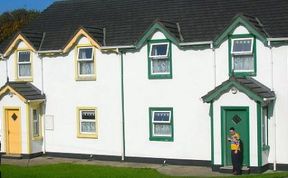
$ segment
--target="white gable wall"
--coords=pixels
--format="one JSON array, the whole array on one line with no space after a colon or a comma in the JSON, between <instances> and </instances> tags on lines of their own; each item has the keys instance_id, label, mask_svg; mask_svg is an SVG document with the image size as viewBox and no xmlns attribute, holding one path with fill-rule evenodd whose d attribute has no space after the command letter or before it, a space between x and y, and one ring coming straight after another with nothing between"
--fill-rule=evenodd
<instances>
[{"instance_id":1,"label":"white gable wall","mask_svg":"<svg viewBox=\"0 0 288 178\"><path fill-rule=\"evenodd\" d=\"M213 89L213 52L209 49L200 51L188 50L186 51L180 50L173 43L172 48L172 71L173 79L148 79L148 68L147 45L143 46L139 52L135 53L127 53L124 57L125 108L126 144L126 156L144 157L165 158L205 160L210 160L210 120L208 111L210 107L202 102L201 98L205 93L208 88ZM174 116L174 142L154 141L149 141L149 107L173 107ZM158 32L151 39L163 39L163 35Z\"/></svg>"},{"instance_id":2,"label":"white gable wall","mask_svg":"<svg viewBox=\"0 0 288 178\"><path fill-rule=\"evenodd\" d=\"M50 115L54 116L54 130L46 130L46 152L82 153L85 154L110 155L121 155L121 127L121 88L120 63L120 58L115 54L104 54L96 49L96 81L75 81L75 49L72 49L67 56L49 57L44 57L44 91L47 97L46 110L46 115ZM77 131L76 108L85 106L92 107L97 107L98 127L98 139L84 138L77 138ZM82 38L78 44L87 44L88 40Z\"/></svg>"}]
</instances>

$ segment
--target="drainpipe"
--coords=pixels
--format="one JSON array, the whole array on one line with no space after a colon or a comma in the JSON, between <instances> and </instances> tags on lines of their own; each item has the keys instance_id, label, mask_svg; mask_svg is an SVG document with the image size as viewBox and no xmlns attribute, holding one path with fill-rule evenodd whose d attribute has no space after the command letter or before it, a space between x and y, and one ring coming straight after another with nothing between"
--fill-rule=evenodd
<instances>
[{"instance_id":1,"label":"drainpipe","mask_svg":"<svg viewBox=\"0 0 288 178\"><path fill-rule=\"evenodd\" d=\"M276 117L276 113L277 111L274 103L275 110L274 108L274 113L272 114L271 119L273 120L274 134L274 149L273 158L274 156L273 163L273 171L276 171L277 169L277 132ZM274 91L274 65L273 52L271 44L271 39L269 40L268 38L268 45L270 49L270 59L271 73L271 77L270 75L271 81L271 90Z\"/></svg>"},{"instance_id":2,"label":"drainpipe","mask_svg":"<svg viewBox=\"0 0 288 178\"><path fill-rule=\"evenodd\" d=\"M125 107L124 98L125 98L124 95L124 74L123 57L123 53L121 50L120 54L121 62L121 97L122 113L122 155L121 160L124 161L125 159L125 109L124 105Z\"/></svg>"},{"instance_id":3,"label":"drainpipe","mask_svg":"<svg viewBox=\"0 0 288 178\"><path fill-rule=\"evenodd\" d=\"M46 154L46 131L45 126L46 128L45 117L45 109L46 99L41 105L42 116L43 128L42 126L43 130L43 154ZM41 65L41 93L43 96L44 92L44 64L43 57L40 57Z\"/></svg>"},{"instance_id":4,"label":"drainpipe","mask_svg":"<svg viewBox=\"0 0 288 178\"><path fill-rule=\"evenodd\" d=\"M216 76L217 78L216 73L216 51L214 47L213 48L213 43L210 43L210 48L212 49L213 55L213 68L214 76L213 74L214 78L214 88L215 88L217 84L216 81Z\"/></svg>"}]
</instances>

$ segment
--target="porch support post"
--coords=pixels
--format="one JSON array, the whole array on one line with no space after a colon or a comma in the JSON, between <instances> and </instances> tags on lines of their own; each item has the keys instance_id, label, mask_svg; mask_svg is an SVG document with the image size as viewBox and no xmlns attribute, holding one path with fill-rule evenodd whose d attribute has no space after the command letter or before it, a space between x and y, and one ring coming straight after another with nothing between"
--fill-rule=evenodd
<instances>
[{"instance_id":1,"label":"porch support post","mask_svg":"<svg viewBox=\"0 0 288 178\"><path fill-rule=\"evenodd\" d=\"M210 105L209 116L210 114L210 119L211 125L210 123L211 137L211 166L215 165L214 164L214 117L213 106L213 102L211 102Z\"/></svg>"},{"instance_id":2,"label":"porch support post","mask_svg":"<svg viewBox=\"0 0 288 178\"><path fill-rule=\"evenodd\" d=\"M258 156L258 167L262 167L262 126L261 128L262 120L262 114L261 110L262 111L260 102L257 102L257 140Z\"/></svg>"}]
</instances>

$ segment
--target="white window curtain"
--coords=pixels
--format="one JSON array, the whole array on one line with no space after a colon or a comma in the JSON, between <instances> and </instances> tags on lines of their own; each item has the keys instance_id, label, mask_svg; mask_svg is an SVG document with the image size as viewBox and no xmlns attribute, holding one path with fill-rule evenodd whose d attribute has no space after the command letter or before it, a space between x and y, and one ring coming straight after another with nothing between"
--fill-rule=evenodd
<instances>
[{"instance_id":1,"label":"white window curtain","mask_svg":"<svg viewBox=\"0 0 288 178\"><path fill-rule=\"evenodd\" d=\"M95 113L95 112L96 111L81 111L81 132L88 133L95 133L96 131Z\"/></svg>"},{"instance_id":2,"label":"white window curtain","mask_svg":"<svg viewBox=\"0 0 288 178\"><path fill-rule=\"evenodd\" d=\"M172 135L172 129L171 124L165 124L159 123L155 123L154 126L154 135L170 135L168 136Z\"/></svg>"},{"instance_id":3,"label":"white window curtain","mask_svg":"<svg viewBox=\"0 0 288 178\"><path fill-rule=\"evenodd\" d=\"M31 64L19 64L19 75L20 77L31 76Z\"/></svg>"},{"instance_id":4,"label":"white window curtain","mask_svg":"<svg viewBox=\"0 0 288 178\"><path fill-rule=\"evenodd\" d=\"M18 73L19 77L27 77L31 76L31 65L30 52L28 51L20 51L18 54Z\"/></svg>"},{"instance_id":5,"label":"white window curtain","mask_svg":"<svg viewBox=\"0 0 288 178\"><path fill-rule=\"evenodd\" d=\"M79 70L80 75L86 75L93 74L94 72L94 62L92 61L79 61L79 68L80 72Z\"/></svg>"},{"instance_id":6,"label":"white window curtain","mask_svg":"<svg viewBox=\"0 0 288 178\"><path fill-rule=\"evenodd\" d=\"M170 61L167 59L152 59L152 73L156 74L159 73L169 73L170 71Z\"/></svg>"},{"instance_id":7,"label":"white window curtain","mask_svg":"<svg viewBox=\"0 0 288 178\"><path fill-rule=\"evenodd\" d=\"M246 56L242 56L238 55L240 56L234 56L234 70L237 71L245 70L246 71L253 71L254 69L254 60L253 56L248 55Z\"/></svg>"},{"instance_id":8,"label":"white window curtain","mask_svg":"<svg viewBox=\"0 0 288 178\"><path fill-rule=\"evenodd\" d=\"M78 55L78 66L79 74L82 75L89 75L94 74L94 64L93 53L93 49L91 48L79 48Z\"/></svg>"}]
</instances>

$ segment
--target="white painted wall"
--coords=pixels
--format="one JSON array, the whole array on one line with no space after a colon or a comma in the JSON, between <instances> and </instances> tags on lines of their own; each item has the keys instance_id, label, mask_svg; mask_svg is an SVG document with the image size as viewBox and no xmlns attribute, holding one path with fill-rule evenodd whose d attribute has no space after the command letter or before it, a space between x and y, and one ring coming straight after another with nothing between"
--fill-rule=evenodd
<instances>
[{"instance_id":1,"label":"white painted wall","mask_svg":"<svg viewBox=\"0 0 288 178\"><path fill-rule=\"evenodd\" d=\"M75 49L72 49L68 55L55 57L46 57L43 59L44 63L44 91L47 97L46 108L46 115L54 115L54 130L45 130L46 134L46 152L53 152L76 153L104 155L121 155L121 133L122 129L121 124L121 93L120 58L115 54L104 54L96 49L96 69L97 81L75 81L75 64L74 59ZM98 126L98 139L81 138L77 138L77 132L76 109L84 106L97 107ZM87 44L88 40L81 39L79 44Z\"/></svg>"},{"instance_id":2,"label":"white painted wall","mask_svg":"<svg viewBox=\"0 0 288 178\"><path fill-rule=\"evenodd\" d=\"M125 109L126 141L126 156L165 158L204 160L210 160L210 129L209 106L203 103L200 97L204 95L208 90L213 88L213 55L212 50L194 51L190 50L184 51L180 50L174 45L172 45L172 67L173 79L148 79L148 69L147 46L146 44L138 53L129 53L124 56ZM153 141L149 141L149 107L173 107L174 117L174 142ZM158 32L151 39L163 39L163 35Z\"/></svg>"}]
</instances>

